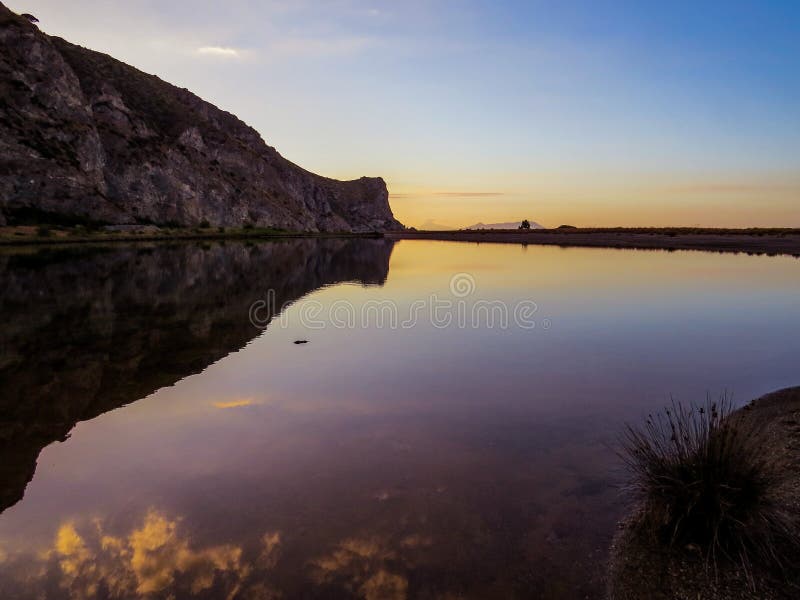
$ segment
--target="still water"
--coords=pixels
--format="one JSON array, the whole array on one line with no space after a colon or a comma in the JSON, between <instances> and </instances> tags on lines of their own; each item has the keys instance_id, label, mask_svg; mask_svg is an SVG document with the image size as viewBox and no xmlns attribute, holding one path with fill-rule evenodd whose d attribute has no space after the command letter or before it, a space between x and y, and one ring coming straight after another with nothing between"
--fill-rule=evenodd
<instances>
[{"instance_id":1,"label":"still water","mask_svg":"<svg viewBox=\"0 0 800 600\"><path fill-rule=\"evenodd\" d=\"M0 261L0 598L599 598L604 593L604 560L624 505L614 443L623 425L674 399L699 400L728 391L740 403L777 388L800 384L800 260L786 257L381 240L326 239L249 244L147 245L96 249L3 251Z\"/></svg>"}]
</instances>

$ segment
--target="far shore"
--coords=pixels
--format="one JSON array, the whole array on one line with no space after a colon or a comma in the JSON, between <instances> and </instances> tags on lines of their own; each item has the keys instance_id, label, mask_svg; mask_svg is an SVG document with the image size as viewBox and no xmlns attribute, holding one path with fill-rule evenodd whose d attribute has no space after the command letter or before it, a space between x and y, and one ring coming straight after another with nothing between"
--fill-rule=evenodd
<instances>
[{"instance_id":1,"label":"far shore","mask_svg":"<svg viewBox=\"0 0 800 600\"><path fill-rule=\"evenodd\" d=\"M625 249L690 250L776 255L788 255L800 258L800 229L766 228L736 229L706 228L579 228L559 229L422 231L410 230L383 232L305 232L253 227L239 228L200 227L162 228L151 226L111 231L60 226L30 226L0 227L0 246L16 246L137 242L313 238L336 237L384 237L395 240L425 240L482 243L504 243L524 245L554 245L564 247L596 247Z\"/></svg>"},{"instance_id":2,"label":"far shore","mask_svg":"<svg viewBox=\"0 0 800 600\"><path fill-rule=\"evenodd\" d=\"M397 240L416 239L481 243L509 243L525 245L554 245L561 246L677 250L699 250L721 252L739 252L759 254L800 256L800 229L764 228L740 229L693 228L561 228L555 229L501 230L413 231L387 232L386 237Z\"/></svg>"}]
</instances>

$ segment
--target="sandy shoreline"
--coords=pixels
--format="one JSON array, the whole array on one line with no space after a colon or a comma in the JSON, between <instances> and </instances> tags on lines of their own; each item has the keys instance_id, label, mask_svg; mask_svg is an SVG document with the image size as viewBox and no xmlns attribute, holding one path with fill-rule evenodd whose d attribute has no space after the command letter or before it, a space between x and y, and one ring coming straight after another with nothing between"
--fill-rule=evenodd
<instances>
[{"instance_id":1,"label":"sandy shoreline","mask_svg":"<svg viewBox=\"0 0 800 600\"><path fill-rule=\"evenodd\" d=\"M800 256L800 229L775 230L770 229L760 230L627 229L576 229L572 230L559 230L501 231L497 230L437 232L416 231L389 232L385 234L389 239L412 240L416 239L481 243L509 243L527 245L546 245L617 248L677 250L692 250Z\"/></svg>"}]
</instances>

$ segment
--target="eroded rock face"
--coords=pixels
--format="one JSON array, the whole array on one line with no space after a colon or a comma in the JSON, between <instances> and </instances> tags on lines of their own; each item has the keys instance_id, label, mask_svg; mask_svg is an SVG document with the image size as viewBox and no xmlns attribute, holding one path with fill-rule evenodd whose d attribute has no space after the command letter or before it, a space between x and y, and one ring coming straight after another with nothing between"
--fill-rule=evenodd
<instances>
[{"instance_id":1,"label":"eroded rock face","mask_svg":"<svg viewBox=\"0 0 800 600\"><path fill-rule=\"evenodd\" d=\"M245 123L192 94L105 55L41 33L36 26L0 5L0 225L35 215L67 220L88 219L113 224L142 223L196 225L205 220L216 226L252 225L309 231L368 231L402 229L391 213L386 185L380 177L343 182L315 175L286 160Z\"/></svg>"}]
</instances>

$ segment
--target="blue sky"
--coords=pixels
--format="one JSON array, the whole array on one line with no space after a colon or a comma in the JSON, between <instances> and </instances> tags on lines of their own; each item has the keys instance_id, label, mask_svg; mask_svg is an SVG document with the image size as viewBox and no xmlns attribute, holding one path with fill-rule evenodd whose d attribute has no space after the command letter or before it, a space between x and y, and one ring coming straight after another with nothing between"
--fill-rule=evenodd
<instances>
[{"instance_id":1,"label":"blue sky","mask_svg":"<svg viewBox=\"0 0 800 600\"><path fill-rule=\"evenodd\" d=\"M495 1L413 0L402 2L343 0L193 1L105 1L22 0L8 3L12 9L35 13L43 30L102 51L195 92L248 122L286 157L318 173L343 178L382 174L389 184L394 211L406 223L417 226L428 220L452 226L530 218L548 225L757 225L800 226L800 2Z\"/></svg>"}]
</instances>

